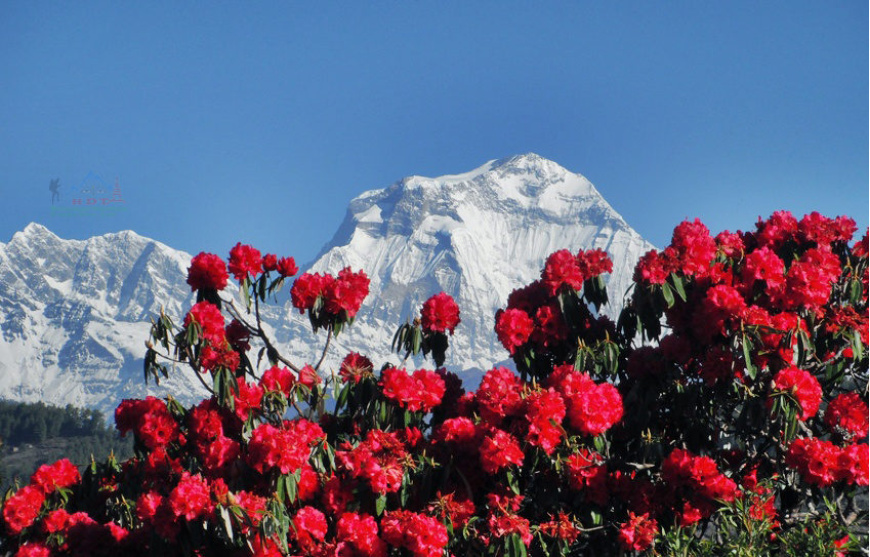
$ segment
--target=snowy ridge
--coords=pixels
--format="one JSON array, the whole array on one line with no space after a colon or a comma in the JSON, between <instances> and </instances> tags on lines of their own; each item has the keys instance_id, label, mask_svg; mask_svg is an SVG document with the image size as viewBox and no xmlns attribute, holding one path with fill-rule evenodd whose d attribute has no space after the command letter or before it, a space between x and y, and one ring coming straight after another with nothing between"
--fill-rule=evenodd
<instances>
[{"instance_id":1,"label":"snowy ridge","mask_svg":"<svg viewBox=\"0 0 870 557\"><path fill-rule=\"evenodd\" d=\"M605 249L614 261L614 271L607 281L612 303L606 311L613 318L618 312L638 257L654 247L640 237L604 199L587 179L533 153L489 162L470 172L436 178L410 176L384 189L366 192L350 202L347 216L331 242L323 249L310 270L335 272L346 266L367 271L372 281L371 291L353 327L340 338L327 361L334 366L349 349L365 353L377 362L398 360L387 351L397 325L414 316L425 299L442 290L454 296L462 311L462 321L448 351L447 366L456 371L466 371L466 378L476 382L475 374L509 358L493 333L494 312L505 304L509 292L537 278L547 255L559 249ZM307 331L307 324L298 319L280 328L281 339L310 360L314 358L310 348L317 343Z\"/></svg>"},{"instance_id":2,"label":"snowy ridge","mask_svg":"<svg viewBox=\"0 0 870 557\"><path fill-rule=\"evenodd\" d=\"M91 238L85 241L60 239L43 226L31 223L0 249L0 397L23 401L41 401L62 406L68 404L98 408L111 419L115 407L124 398L171 394L188 399L197 396L200 386L193 377L177 374L159 386L143 384L142 362L151 316L157 313L162 303L172 315L179 315L192 300L184 277L191 256L128 231Z\"/></svg>"},{"instance_id":3,"label":"snowy ridge","mask_svg":"<svg viewBox=\"0 0 870 557\"><path fill-rule=\"evenodd\" d=\"M309 270L335 272L347 266L364 270L371 278L371 290L353 326L331 344L324 370L327 375L351 349L367 355L379 365L388 360L399 363L388 351L395 328L415 315L425 298L442 290L455 297L463 316L448 352L447 367L475 384L482 372L509 357L493 333L493 316L512 290L537 278L547 255L559 249L603 248L614 260L614 273L608 278L612 304L607 313L614 316L630 282L634 264L651 246L626 224L587 179L533 153L491 161L470 172L434 178L411 176L383 189L367 191L350 202L346 218ZM202 395L201 387L188 370L180 370L159 386L143 384L142 359L151 317L163 307L178 323L194 300L185 281L190 255L128 231L81 240L62 240L39 224L30 224L0 249L0 398L95 407L110 416L122 398L171 395L189 403ZM286 303L267 307L266 325L296 363L317 362L326 334L312 335L307 319Z\"/></svg>"}]
</instances>

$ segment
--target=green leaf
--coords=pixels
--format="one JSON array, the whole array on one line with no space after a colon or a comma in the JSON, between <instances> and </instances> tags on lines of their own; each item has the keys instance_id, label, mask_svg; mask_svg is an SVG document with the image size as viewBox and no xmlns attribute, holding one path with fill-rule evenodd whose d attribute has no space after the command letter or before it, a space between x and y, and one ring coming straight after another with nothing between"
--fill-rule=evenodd
<instances>
[{"instance_id":1,"label":"green leaf","mask_svg":"<svg viewBox=\"0 0 870 557\"><path fill-rule=\"evenodd\" d=\"M413 336L412 353L416 355L416 354L420 353L422 342L422 330L418 327L413 327Z\"/></svg>"},{"instance_id":2,"label":"green leaf","mask_svg":"<svg viewBox=\"0 0 870 557\"><path fill-rule=\"evenodd\" d=\"M854 329L851 341L852 341L853 359L857 361L863 359L863 344L861 340L859 331Z\"/></svg>"},{"instance_id":3,"label":"green leaf","mask_svg":"<svg viewBox=\"0 0 870 557\"><path fill-rule=\"evenodd\" d=\"M672 281L674 288L679 296L684 302L687 301L687 298L682 277L675 273L671 273L670 277Z\"/></svg>"},{"instance_id":4,"label":"green leaf","mask_svg":"<svg viewBox=\"0 0 870 557\"><path fill-rule=\"evenodd\" d=\"M745 361L745 365L747 374L750 378L754 380L757 375L757 371L755 367L752 362L751 353L751 342L744 333L742 336L742 347Z\"/></svg>"},{"instance_id":5,"label":"green leaf","mask_svg":"<svg viewBox=\"0 0 870 557\"><path fill-rule=\"evenodd\" d=\"M233 531L232 524L229 511L225 506L219 505L218 507L221 520L220 523L223 528L224 532L228 539L233 539Z\"/></svg>"},{"instance_id":6,"label":"green leaf","mask_svg":"<svg viewBox=\"0 0 870 557\"><path fill-rule=\"evenodd\" d=\"M259 298L263 301L265 301L266 295L266 284L265 275L263 275L258 281Z\"/></svg>"},{"instance_id":7,"label":"green leaf","mask_svg":"<svg viewBox=\"0 0 870 557\"><path fill-rule=\"evenodd\" d=\"M283 503L287 500L286 477L282 475L278 477L276 484L277 497L279 501Z\"/></svg>"},{"instance_id":8,"label":"green leaf","mask_svg":"<svg viewBox=\"0 0 870 557\"><path fill-rule=\"evenodd\" d=\"M376 499L375 504L375 511L377 516L382 515L385 509L387 500L386 495L382 494Z\"/></svg>"},{"instance_id":9,"label":"green leaf","mask_svg":"<svg viewBox=\"0 0 870 557\"><path fill-rule=\"evenodd\" d=\"M593 438L593 444L597 452L602 454L605 452L606 446L605 439L601 434Z\"/></svg>"},{"instance_id":10,"label":"green leaf","mask_svg":"<svg viewBox=\"0 0 870 557\"><path fill-rule=\"evenodd\" d=\"M671 286L667 282L663 282L661 286L663 295L669 309L675 305L675 300Z\"/></svg>"},{"instance_id":11,"label":"green leaf","mask_svg":"<svg viewBox=\"0 0 870 557\"><path fill-rule=\"evenodd\" d=\"M850 282L849 296L850 304L854 306L858 305L861 301L863 292L863 288L862 284L860 280L855 279Z\"/></svg>"}]
</instances>

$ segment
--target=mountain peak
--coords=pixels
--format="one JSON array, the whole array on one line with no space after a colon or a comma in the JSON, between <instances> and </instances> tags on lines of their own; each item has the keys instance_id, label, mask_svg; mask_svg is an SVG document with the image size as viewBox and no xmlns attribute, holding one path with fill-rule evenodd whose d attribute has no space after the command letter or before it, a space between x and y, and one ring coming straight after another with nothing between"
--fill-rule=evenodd
<instances>
[{"instance_id":1,"label":"mountain peak","mask_svg":"<svg viewBox=\"0 0 870 557\"><path fill-rule=\"evenodd\" d=\"M40 237L48 235L55 236L49 229L44 226L40 224L35 222L31 222L20 232L13 235L13 237L22 234L25 238Z\"/></svg>"},{"instance_id":2,"label":"mountain peak","mask_svg":"<svg viewBox=\"0 0 870 557\"><path fill-rule=\"evenodd\" d=\"M565 169L556 163L535 153L530 152L523 154L515 155L492 161L488 163L493 170L506 168L515 169L529 169L558 170L565 171Z\"/></svg>"}]
</instances>

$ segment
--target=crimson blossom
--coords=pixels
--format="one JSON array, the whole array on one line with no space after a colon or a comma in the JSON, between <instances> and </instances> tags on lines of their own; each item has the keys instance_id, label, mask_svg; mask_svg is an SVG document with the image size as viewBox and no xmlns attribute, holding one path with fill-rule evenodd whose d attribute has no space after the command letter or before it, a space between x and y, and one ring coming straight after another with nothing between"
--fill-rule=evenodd
<instances>
[{"instance_id":1,"label":"crimson blossom","mask_svg":"<svg viewBox=\"0 0 870 557\"><path fill-rule=\"evenodd\" d=\"M458 306L451 296L442 291L426 300L422 306L421 315L421 319L424 330L439 332L448 332L452 335L456 326L460 323L460 314Z\"/></svg>"}]
</instances>

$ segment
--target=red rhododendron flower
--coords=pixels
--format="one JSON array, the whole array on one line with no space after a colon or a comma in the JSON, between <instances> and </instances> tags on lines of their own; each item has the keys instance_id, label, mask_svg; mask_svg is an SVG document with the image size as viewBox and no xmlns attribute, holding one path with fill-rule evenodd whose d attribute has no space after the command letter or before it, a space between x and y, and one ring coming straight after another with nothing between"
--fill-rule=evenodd
<instances>
[{"instance_id":1,"label":"red rhododendron flower","mask_svg":"<svg viewBox=\"0 0 870 557\"><path fill-rule=\"evenodd\" d=\"M840 450L837 460L837 478L851 485L868 486L868 466L870 466L870 454L866 443L848 445Z\"/></svg>"},{"instance_id":2,"label":"red rhododendron flower","mask_svg":"<svg viewBox=\"0 0 870 557\"><path fill-rule=\"evenodd\" d=\"M524 454L516 438L504 431L498 429L494 429L485 436L480 447L480 462L483 470L490 474L495 474L499 470L512 464L521 466L524 459Z\"/></svg>"},{"instance_id":3,"label":"red rhododendron flower","mask_svg":"<svg viewBox=\"0 0 870 557\"><path fill-rule=\"evenodd\" d=\"M757 242L760 247L770 247L775 250L782 246L786 241L794 238L798 229L798 223L794 216L788 211L777 211L766 221L759 220L756 226L757 230L755 237Z\"/></svg>"},{"instance_id":4,"label":"red rhododendron flower","mask_svg":"<svg viewBox=\"0 0 870 557\"><path fill-rule=\"evenodd\" d=\"M359 383L361 379L373 376L373 364L370 359L355 352L351 352L342 360L339 370L339 374L343 382L348 382Z\"/></svg>"},{"instance_id":5,"label":"red rhododendron flower","mask_svg":"<svg viewBox=\"0 0 870 557\"><path fill-rule=\"evenodd\" d=\"M658 531L658 524L656 520L651 518L647 513L638 516L631 512L629 514L629 520L621 525L618 531L618 537L620 545L623 549L630 551L643 551L651 546Z\"/></svg>"},{"instance_id":6,"label":"red rhododendron flower","mask_svg":"<svg viewBox=\"0 0 870 557\"><path fill-rule=\"evenodd\" d=\"M5 503L3 507L3 517L7 527L7 531L13 535L17 535L26 528L32 525L38 515L45 500L45 496L42 489L37 486L28 485L20 489L9 499Z\"/></svg>"},{"instance_id":7,"label":"red rhododendron flower","mask_svg":"<svg viewBox=\"0 0 870 557\"><path fill-rule=\"evenodd\" d=\"M310 389L314 389L315 386L321 384L321 377L313 367L307 364L301 368L296 379L298 383Z\"/></svg>"},{"instance_id":8,"label":"red rhododendron flower","mask_svg":"<svg viewBox=\"0 0 870 557\"><path fill-rule=\"evenodd\" d=\"M233 349L238 351L245 352L251 349L249 342L251 334L251 331L239 321L234 318L225 329L225 335L228 342Z\"/></svg>"},{"instance_id":9,"label":"red rhododendron flower","mask_svg":"<svg viewBox=\"0 0 870 557\"><path fill-rule=\"evenodd\" d=\"M211 501L211 495L207 481L198 475L191 475L185 471L177 486L173 489L168 499L173 516L191 521L210 514L214 507Z\"/></svg>"},{"instance_id":10,"label":"red rhododendron flower","mask_svg":"<svg viewBox=\"0 0 870 557\"><path fill-rule=\"evenodd\" d=\"M193 306L189 311L184 320L184 328L189 327L192 322L196 322L201 327L201 337L215 347L221 348L226 341L225 321L221 311L213 304L207 301L201 301Z\"/></svg>"},{"instance_id":11,"label":"red rhododendron flower","mask_svg":"<svg viewBox=\"0 0 870 557\"><path fill-rule=\"evenodd\" d=\"M767 293L771 294L778 291L785 284L785 264L774 251L765 246L750 253L746 257L746 261L740 278L749 293L756 281L763 281Z\"/></svg>"},{"instance_id":12,"label":"red rhododendron flower","mask_svg":"<svg viewBox=\"0 0 870 557\"><path fill-rule=\"evenodd\" d=\"M291 299L293 306L297 308L302 313L313 308L317 300L321 295L326 278L318 273L305 273L296 278L291 289Z\"/></svg>"},{"instance_id":13,"label":"red rhododendron flower","mask_svg":"<svg viewBox=\"0 0 870 557\"><path fill-rule=\"evenodd\" d=\"M778 299L784 309L798 309L805 308L815 311L827 303L830 297L832 285L841 274L839 258L829 251L820 249L810 249L803 254L800 259L791 265L786 276L786 284L783 292Z\"/></svg>"},{"instance_id":14,"label":"red rhododendron flower","mask_svg":"<svg viewBox=\"0 0 870 557\"><path fill-rule=\"evenodd\" d=\"M229 265L229 270L233 275L237 281L242 282L246 277L255 278L263 271L263 262L260 251L248 245L238 243L230 250Z\"/></svg>"},{"instance_id":15,"label":"red rhododendron flower","mask_svg":"<svg viewBox=\"0 0 870 557\"><path fill-rule=\"evenodd\" d=\"M712 385L721 380L726 381L734 377L734 359L731 351L721 347L715 347L707 351L703 358L703 361L700 368L700 373L707 385Z\"/></svg>"},{"instance_id":16,"label":"red rhododendron flower","mask_svg":"<svg viewBox=\"0 0 870 557\"><path fill-rule=\"evenodd\" d=\"M363 557L385 557L387 549L385 542L378 535L378 524L371 515L353 513L343 513L338 520L336 528L336 536L337 540L351 546L355 552L354 555L359 555Z\"/></svg>"},{"instance_id":17,"label":"red rhododendron flower","mask_svg":"<svg viewBox=\"0 0 870 557\"><path fill-rule=\"evenodd\" d=\"M433 433L433 439L442 443L451 443L456 449L463 450L477 450L483 431L477 427L471 419L464 417L457 417L445 420Z\"/></svg>"},{"instance_id":18,"label":"red rhododendron flower","mask_svg":"<svg viewBox=\"0 0 870 557\"><path fill-rule=\"evenodd\" d=\"M607 383L598 385L586 377L587 381L581 381L576 384L577 391L571 395L564 394L568 407L568 417L571 427L587 435L596 436L607 430L620 420L623 415L622 397L614 386Z\"/></svg>"},{"instance_id":19,"label":"red rhododendron flower","mask_svg":"<svg viewBox=\"0 0 870 557\"><path fill-rule=\"evenodd\" d=\"M856 222L848 217L840 216L835 219L829 219L816 211L804 216L798 224L799 237L805 242L813 243L817 246L827 246L835 242L848 243L857 230Z\"/></svg>"},{"instance_id":20,"label":"red rhododendron flower","mask_svg":"<svg viewBox=\"0 0 870 557\"><path fill-rule=\"evenodd\" d=\"M492 535L497 538L501 538L515 534L519 536L524 545L529 546L533 538L528 519L514 514L492 514L489 518L487 524Z\"/></svg>"},{"instance_id":21,"label":"red rhododendron flower","mask_svg":"<svg viewBox=\"0 0 870 557\"><path fill-rule=\"evenodd\" d=\"M262 257L262 265L263 271L267 272L271 272L277 270L278 264L278 260L276 254L267 254Z\"/></svg>"},{"instance_id":22,"label":"red rhododendron flower","mask_svg":"<svg viewBox=\"0 0 870 557\"><path fill-rule=\"evenodd\" d=\"M716 334L727 335L732 328L738 325L747 309L746 303L742 295L733 287L726 285L717 285L708 290L693 321L697 336L705 342L710 342Z\"/></svg>"},{"instance_id":23,"label":"red rhododendron flower","mask_svg":"<svg viewBox=\"0 0 870 557\"><path fill-rule=\"evenodd\" d=\"M239 527L242 533L246 533L253 529L257 529L266 513L267 498L242 490L235 494L233 498L236 504L244 511L246 520L239 520Z\"/></svg>"},{"instance_id":24,"label":"red rhododendron flower","mask_svg":"<svg viewBox=\"0 0 870 557\"><path fill-rule=\"evenodd\" d=\"M742 236L738 233L732 233L727 230L720 233L715 237L715 241L720 252L727 257L732 258L739 258L746 248Z\"/></svg>"},{"instance_id":25,"label":"red rhododendron flower","mask_svg":"<svg viewBox=\"0 0 870 557\"><path fill-rule=\"evenodd\" d=\"M551 538L562 540L572 544L579 536L582 532L574 523L568 515L560 511L557 516L546 522L540 524L540 531Z\"/></svg>"},{"instance_id":26,"label":"red rhododendron flower","mask_svg":"<svg viewBox=\"0 0 870 557\"><path fill-rule=\"evenodd\" d=\"M283 257L278 260L276 268L281 277L287 278L296 274L299 270L293 257Z\"/></svg>"},{"instance_id":27,"label":"red rhododendron flower","mask_svg":"<svg viewBox=\"0 0 870 557\"><path fill-rule=\"evenodd\" d=\"M576 255L576 259L579 271L583 277L588 278L594 277L606 273L611 273L613 269L613 265L612 261L606 252L600 249L592 249L590 250L582 250Z\"/></svg>"},{"instance_id":28,"label":"red rhododendron flower","mask_svg":"<svg viewBox=\"0 0 870 557\"><path fill-rule=\"evenodd\" d=\"M607 466L603 464L601 455L588 449L580 448L576 453L571 455L565 460L566 472L570 486L575 490L584 492L588 500L602 506L607 503L609 495L607 487L608 473Z\"/></svg>"},{"instance_id":29,"label":"red rhododendron flower","mask_svg":"<svg viewBox=\"0 0 870 557\"><path fill-rule=\"evenodd\" d=\"M273 469L279 469L282 474L288 474L302 467L310 455L309 439L303 439L289 431L277 428L270 424L264 423L255 428L248 443L246 460L251 467L264 474Z\"/></svg>"},{"instance_id":30,"label":"red rhododendron flower","mask_svg":"<svg viewBox=\"0 0 870 557\"><path fill-rule=\"evenodd\" d=\"M821 386L816 378L810 372L791 366L778 372L774 379L774 388L779 391L790 392L797 400L801 409L799 420L805 421L817 413L821 401L822 391Z\"/></svg>"},{"instance_id":31,"label":"red rhododendron flower","mask_svg":"<svg viewBox=\"0 0 870 557\"><path fill-rule=\"evenodd\" d=\"M423 329L436 332L448 332L452 335L456 326L460 323L460 312L458 306L451 296L441 291L439 294L434 295L424 302L421 312L421 320Z\"/></svg>"},{"instance_id":32,"label":"red rhododendron flower","mask_svg":"<svg viewBox=\"0 0 870 557\"><path fill-rule=\"evenodd\" d=\"M395 547L407 549L413 557L442 557L444 550L449 540L445 526L435 518L425 515L404 510L386 512L381 522L381 526L383 538L387 543Z\"/></svg>"},{"instance_id":33,"label":"red rhododendron flower","mask_svg":"<svg viewBox=\"0 0 870 557\"><path fill-rule=\"evenodd\" d=\"M633 279L636 283L657 284L664 284L673 269L671 260L664 254L654 250L650 250L640 258L635 268Z\"/></svg>"},{"instance_id":34,"label":"red rhododendron flower","mask_svg":"<svg viewBox=\"0 0 870 557\"><path fill-rule=\"evenodd\" d=\"M295 378L292 372L286 367L273 366L264 372L259 382L260 387L266 391L275 392L280 392L286 397L290 395L290 390L295 382Z\"/></svg>"},{"instance_id":35,"label":"red rhododendron flower","mask_svg":"<svg viewBox=\"0 0 870 557\"><path fill-rule=\"evenodd\" d=\"M682 449L674 449L665 460L662 465L662 477L674 489L685 488L691 500L686 503L691 503L691 507L700 513L699 520L707 516L712 512L711 503L720 500L728 502L733 501L738 492L736 483L722 474L719 470L714 460L705 456L696 456ZM683 520L686 525L696 522L697 520L688 520L684 513Z\"/></svg>"},{"instance_id":36,"label":"red rhododendron flower","mask_svg":"<svg viewBox=\"0 0 870 557\"><path fill-rule=\"evenodd\" d=\"M467 495L464 495L454 492L444 495L439 491L436 496L436 501L430 504L426 510L437 515L442 522L449 520L454 528L459 528L464 526L475 513L475 506L473 501L467 499Z\"/></svg>"},{"instance_id":37,"label":"red rhododendron flower","mask_svg":"<svg viewBox=\"0 0 870 557\"><path fill-rule=\"evenodd\" d=\"M51 550L45 545L39 542L27 542L19 547L18 551L15 553L15 557L51 557Z\"/></svg>"},{"instance_id":38,"label":"red rhododendron flower","mask_svg":"<svg viewBox=\"0 0 870 557\"><path fill-rule=\"evenodd\" d=\"M150 396L143 400L137 400L125 399L117 408L115 414L116 427L123 434L133 429L137 438L148 448L152 450L165 446L177 437L179 430L178 425L170 413L164 401Z\"/></svg>"},{"instance_id":39,"label":"red rhododendron flower","mask_svg":"<svg viewBox=\"0 0 870 557\"><path fill-rule=\"evenodd\" d=\"M263 395L263 390L259 385L246 382L243 377L237 377L238 392L233 394L235 415L242 421L246 421L253 411L259 410Z\"/></svg>"},{"instance_id":40,"label":"red rhododendron flower","mask_svg":"<svg viewBox=\"0 0 870 557\"><path fill-rule=\"evenodd\" d=\"M404 444L399 438L398 434L375 429L368 432L364 441L355 447L346 446L346 450L336 451L336 457L343 468L353 477L367 480L374 492L381 494L397 492L401 487L404 474L404 462L407 455Z\"/></svg>"},{"instance_id":41,"label":"red rhododendron flower","mask_svg":"<svg viewBox=\"0 0 870 557\"><path fill-rule=\"evenodd\" d=\"M481 418L493 425L499 425L505 417L517 414L522 409L522 401L521 396L522 380L506 367L496 367L486 372L476 393L476 400L480 408Z\"/></svg>"},{"instance_id":42,"label":"red rhododendron flower","mask_svg":"<svg viewBox=\"0 0 870 557\"><path fill-rule=\"evenodd\" d=\"M225 262L218 255L202 252L192 258L188 273L187 282L191 287L192 291L207 289L221 290L226 287L228 280L228 275Z\"/></svg>"},{"instance_id":43,"label":"red rhododendron flower","mask_svg":"<svg viewBox=\"0 0 870 557\"><path fill-rule=\"evenodd\" d=\"M51 465L41 465L31 477L31 484L40 488L47 494L54 492L57 488L66 488L81 482L81 477L76 466L71 463L68 459L64 458Z\"/></svg>"},{"instance_id":44,"label":"red rhododendron flower","mask_svg":"<svg viewBox=\"0 0 870 557\"><path fill-rule=\"evenodd\" d=\"M769 523L772 528L777 528L781 525L777 519L776 499L772 489L758 484L757 469L753 468L750 472L744 475L742 483L745 490L742 496L750 502L749 515L752 519L760 521L765 520Z\"/></svg>"},{"instance_id":45,"label":"red rhododendron flower","mask_svg":"<svg viewBox=\"0 0 870 557\"><path fill-rule=\"evenodd\" d=\"M569 331L557 302L554 302L538 308L535 313L535 322L536 326L530 338L536 345L546 348L551 348L559 345L564 342L568 335Z\"/></svg>"},{"instance_id":46,"label":"red rhododendron flower","mask_svg":"<svg viewBox=\"0 0 870 557\"><path fill-rule=\"evenodd\" d=\"M528 424L528 431L527 440L532 445L540 447L548 454L552 454L555 448L562 439L564 432L561 425L566 413L566 406L560 395L552 388L545 391L532 392L524 401L525 411L524 416Z\"/></svg>"},{"instance_id":47,"label":"red rhododendron flower","mask_svg":"<svg viewBox=\"0 0 870 557\"><path fill-rule=\"evenodd\" d=\"M320 478L318 474L312 467L309 462L305 462L300 470L300 477L297 483L297 501L309 501L314 499L320 491Z\"/></svg>"},{"instance_id":48,"label":"red rhododendron flower","mask_svg":"<svg viewBox=\"0 0 870 557\"><path fill-rule=\"evenodd\" d=\"M224 368L233 371L237 369L240 363L240 357L238 353L228 348L217 350L208 345L203 348L200 354L200 360L201 370L203 373L215 370L219 368Z\"/></svg>"},{"instance_id":49,"label":"red rhododendron flower","mask_svg":"<svg viewBox=\"0 0 870 557\"><path fill-rule=\"evenodd\" d=\"M413 411L429 412L439 404L445 392L445 382L436 372L424 369L416 370L411 376L402 368L388 368L383 371L380 383L383 389L383 394L386 398L395 402L401 407Z\"/></svg>"},{"instance_id":50,"label":"red rhododendron flower","mask_svg":"<svg viewBox=\"0 0 870 557\"><path fill-rule=\"evenodd\" d=\"M525 311L517 309L499 310L496 316L496 323L495 330L499 339L504 347L513 355L516 349L527 342L534 329L534 322Z\"/></svg>"},{"instance_id":51,"label":"red rhododendron flower","mask_svg":"<svg viewBox=\"0 0 870 557\"><path fill-rule=\"evenodd\" d=\"M580 290L586 277L583 276L578 265L577 258L568 250L559 250L548 256L543 270L541 274L542 282L547 289L550 295L555 295L564 284L575 290Z\"/></svg>"},{"instance_id":52,"label":"red rhododendron flower","mask_svg":"<svg viewBox=\"0 0 870 557\"><path fill-rule=\"evenodd\" d=\"M868 437L868 405L858 393L851 392L839 395L829 403L824 416L825 423L832 428L838 427L850 434L861 438Z\"/></svg>"},{"instance_id":53,"label":"red rhododendron flower","mask_svg":"<svg viewBox=\"0 0 870 557\"><path fill-rule=\"evenodd\" d=\"M676 253L680 268L685 275L691 276L695 275L704 276L708 271L717 251L716 241L711 237L708 229L697 217L693 222L683 221L674 229L671 244Z\"/></svg>"},{"instance_id":54,"label":"red rhododendron flower","mask_svg":"<svg viewBox=\"0 0 870 557\"><path fill-rule=\"evenodd\" d=\"M860 240L856 242L852 249L852 253L855 257L862 258L867 258L870 251L870 228L865 234Z\"/></svg>"},{"instance_id":55,"label":"red rhododendron flower","mask_svg":"<svg viewBox=\"0 0 870 557\"><path fill-rule=\"evenodd\" d=\"M838 480L838 465L837 461L840 454L839 448L829 442L815 438L800 438L794 440L789 447L785 461L788 466L797 470L806 482L821 487L829 486Z\"/></svg>"},{"instance_id":56,"label":"red rhododendron flower","mask_svg":"<svg viewBox=\"0 0 870 557\"><path fill-rule=\"evenodd\" d=\"M340 315L342 311L346 312L347 316L351 318L355 316L369 292L369 279L363 271L353 273L349 267L340 270L335 280L327 280L323 289L324 307L327 312L334 315Z\"/></svg>"},{"instance_id":57,"label":"red rhododendron flower","mask_svg":"<svg viewBox=\"0 0 870 557\"><path fill-rule=\"evenodd\" d=\"M313 549L318 542L322 542L326 535L328 527L325 516L322 512L315 508L310 506L306 506L299 509L293 521L295 537L300 548L305 551L309 551Z\"/></svg>"},{"instance_id":58,"label":"red rhododendron flower","mask_svg":"<svg viewBox=\"0 0 870 557\"><path fill-rule=\"evenodd\" d=\"M209 477L219 476L224 474L232 463L237 460L240 454L240 444L236 441L230 438L224 436L220 436L207 444L202 444L198 446L198 451L202 459L203 464L203 468Z\"/></svg>"}]
</instances>

